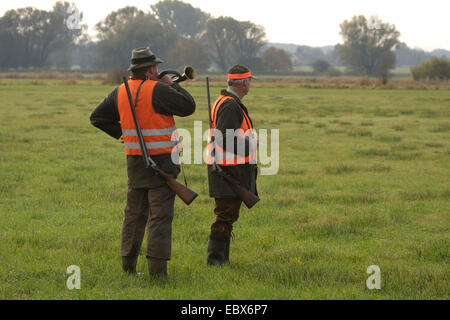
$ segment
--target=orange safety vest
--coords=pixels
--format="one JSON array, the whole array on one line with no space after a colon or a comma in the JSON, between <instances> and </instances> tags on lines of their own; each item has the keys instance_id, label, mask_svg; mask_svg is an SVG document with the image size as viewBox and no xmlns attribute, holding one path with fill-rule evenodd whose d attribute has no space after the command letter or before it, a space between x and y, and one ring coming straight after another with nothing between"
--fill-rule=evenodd
<instances>
[{"instance_id":1,"label":"orange safety vest","mask_svg":"<svg viewBox=\"0 0 450 320\"><path fill-rule=\"evenodd\" d=\"M215 160L218 165L225 166L235 166L240 164L251 163L255 163L256 159L256 151L250 150L249 155L245 156L241 156L235 153L230 152L225 150L216 143L214 144L215 154ZM240 130L238 130L237 134L239 137L243 137L247 136L254 137L253 128L251 122L249 118L242 108L239 106L241 110L243 115L243 119ZM214 105L211 111L212 129L216 132L217 114L219 109L224 102L229 99L235 99L229 96L221 95L217 100ZM213 149L211 142L211 129L209 135L207 146L206 155L206 162L208 165L212 165L213 161L212 153Z\"/></svg>"},{"instance_id":2,"label":"orange safety vest","mask_svg":"<svg viewBox=\"0 0 450 320\"><path fill-rule=\"evenodd\" d=\"M145 81L139 92L138 101L134 101L139 86L143 80L129 80L128 82L132 98L135 105L135 109L140 128L147 148L150 155L170 154L181 150L178 133L173 116L160 114L155 111L152 102L153 91L157 82L150 80ZM119 88L118 93L118 108L120 120L126 155L142 155L138 137L125 86L123 83Z\"/></svg>"}]
</instances>

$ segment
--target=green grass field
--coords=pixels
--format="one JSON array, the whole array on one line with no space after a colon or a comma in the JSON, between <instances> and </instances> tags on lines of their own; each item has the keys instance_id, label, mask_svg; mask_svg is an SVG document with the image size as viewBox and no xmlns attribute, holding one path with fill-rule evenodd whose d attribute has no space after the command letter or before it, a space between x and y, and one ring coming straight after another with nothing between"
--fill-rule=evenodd
<instances>
[{"instance_id":1,"label":"green grass field","mask_svg":"<svg viewBox=\"0 0 450 320\"><path fill-rule=\"evenodd\" d=\"M121 273L120 232L126 197L126 179L125 156L121 144L90 125L89 116L98 103L112 90L114 86L90 85L62 86L54 83L10 80L0 84L1 104L0 157L0 299L449 299L450 153L450 90L396 90L253 88L245 101L257 129L280 129L280 164L278 175L259 177L258 184L261 201L251 210L243 209L234 230L236 237L231 244L231 264L221 269L205 267L206 245L210 226L214 219L212 199L207 197L206 165L185 166L190 187L199 193L198 199L188 208L177 198L173 230L173 243L168 282L148 280L144 244L138 264L140 275L131 276ZM178 127L193 130L193 122L201 119L206 130L208 117L205 87L200 84L188 88L197 101L197 112L189 118L176 118ZM381 290L370 290L366 288L367 268L377 264L381 270ZM77 264L81 269L81 290L68 290L66 268ZM216 84L211 95L216 98L220 88Z\"/></svg>"}]
</instances>

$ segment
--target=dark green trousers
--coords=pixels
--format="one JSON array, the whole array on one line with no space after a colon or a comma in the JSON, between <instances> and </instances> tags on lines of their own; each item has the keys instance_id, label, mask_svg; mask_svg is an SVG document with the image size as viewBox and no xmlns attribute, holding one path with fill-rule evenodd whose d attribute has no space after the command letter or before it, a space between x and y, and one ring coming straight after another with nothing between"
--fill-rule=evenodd
<instances>
[{"instance_id":1,"label":"dark green trousers","mask_svg":"<svg viewBox=\"0 0 450 320\"><path fill-rule=\"evenodd\" d=\"M146 256L159 259L170 260L171 256L172 228L172 224L174 213L174 207L175 193L165 184L157 188L141 188L137 189L133 188L128 188L127 201L122 228L121 247L121 257L137 257L141 248L146 228L147 226L147 250Z\"/></svg>"},{"instance_id":2,"label":"dark green trousers","mask_svg":"<svg viewBox=\"0 0 450 320\"><path fill-rule=\"evenodd\" d=\"M239 198L215 198L215 207L214 212L216 216L216 220L211 226L211 236L218 238L225 238L230 236L233 228L233 223L237 221L239 217L239 213L242 202Z\"/></svg>"}]
</instances>

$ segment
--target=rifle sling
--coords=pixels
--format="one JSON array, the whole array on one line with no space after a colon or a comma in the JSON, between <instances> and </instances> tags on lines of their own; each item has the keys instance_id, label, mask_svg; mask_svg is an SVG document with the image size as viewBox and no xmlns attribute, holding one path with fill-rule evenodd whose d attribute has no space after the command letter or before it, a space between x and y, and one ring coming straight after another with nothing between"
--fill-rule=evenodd
<instances>
[{"instance_id":1,"label":"rifle sling","mask_svg":"<svg viewBox=\"0 0 450 320\"><path fill-rule=\"evenodd\" d=\"M133 108L135 109L135 106L137 102L139 93L142 86L146 80L143 80L139 86L136 94L135 101ZM188 185L186 177L184 168L181 162L180 161L181 169L181 170L183 174L184 182L186 187L188 187ZM150 154L149 156L148 154L148 158L151 159ZM149 160L151 161L153 160ZM145 158L145 155L144 156Z\"/></svg>"},{"instance_id":2,"label":"rifle sling","mask_svg":"<svg viewBox=\"0 0 450 320\"><path fill-rule=\"evenodd\" d=\"M147 161L146 156L150 162L153 165L151 166L156 165L156 164L147 152L145 142L142 136L143 148L142 153L144 160L144 164L148 162ZM136 106L138 99L139 93L140 91L142 86L146 80L142 80L142 81L139 86L136 93L135 100L132 107L133 107L134 110L136 115L136 122L138 122L136 110ZM139 134L142 135L142 132ZM137 126L136 129L137 130L138 130ZM139 130L140 132L140 128L139 126Z\"/></svg>"}]
</instances>

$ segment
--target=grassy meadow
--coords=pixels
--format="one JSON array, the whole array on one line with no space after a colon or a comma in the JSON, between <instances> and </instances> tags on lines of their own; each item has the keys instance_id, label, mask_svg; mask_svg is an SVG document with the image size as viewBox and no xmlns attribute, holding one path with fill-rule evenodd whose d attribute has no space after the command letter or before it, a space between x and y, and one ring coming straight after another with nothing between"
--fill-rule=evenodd
<instances>
[{"instance_id":1,"label":"grassy meadow","mask_svg":"<svg viewBox=\"0 0 450 320\"><path fill-rule=\"evenodd\" d=\"M120 236L127 191L125 157L122 144L90 125L89 114L114 87L94 81L75 83L47 80L8 79L0 81L0 243L0 299L448 299L450 294L449 275L450 214L450 90L352 89L335 89L276 87L256 85L244 99L257 129L280 129L280 159L278 175L257 177L261 201L251 210L243 208L234 229L235 237L231 244L230 256L231 264L220 269L206 267L206 245L210 226L214 219L213 202L207 195L206 165L186 165L185 170L190 187L200 194L189 208L177 198L173 230L172 260L168 264L169 280L151 282L148 278L144 243L138 263L138 275L132 276L121 273ZM197 101L197 112L188 118L176 118L177 127L192 130L194 121L202 120L204 130L208 125L205 82L198 81L186 86ZM366 287L367 267L378 264L381 271L381 290L370 290ZM66 268L75 264L81 268L81 290L68 290ZM215 82L210 92L216 98L223 84Z\"/></svg>"}]
</instances>

